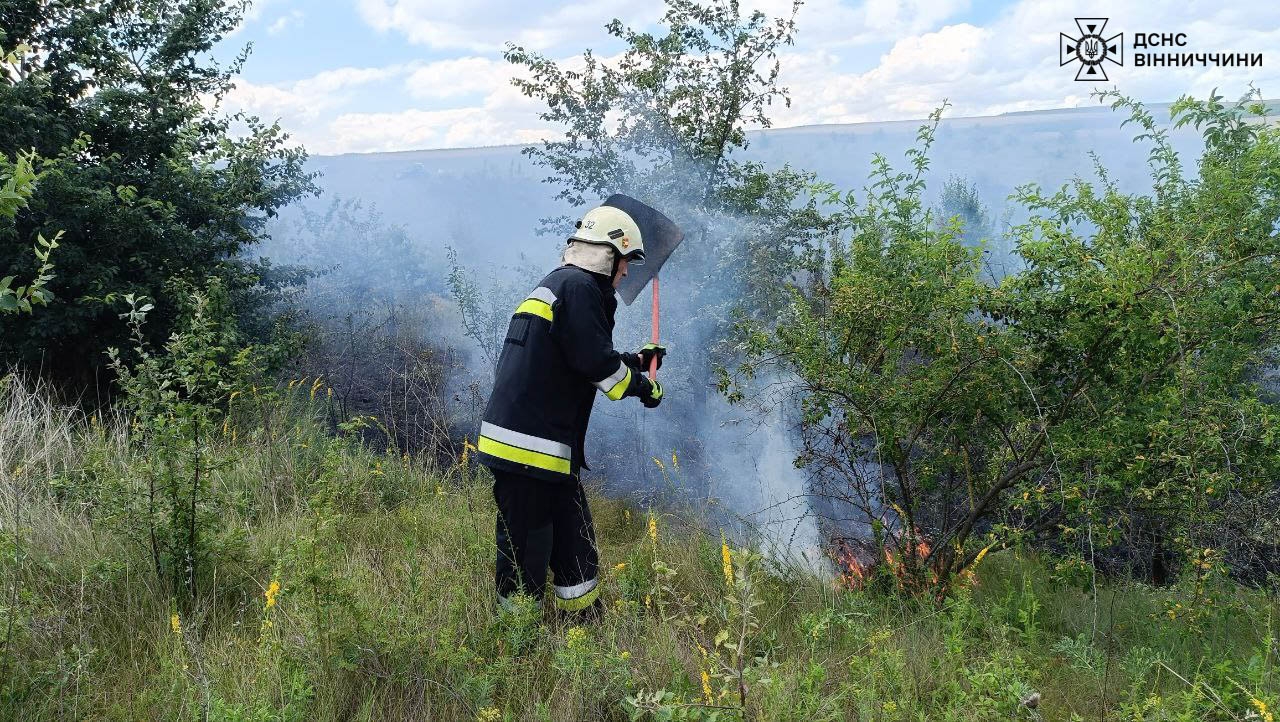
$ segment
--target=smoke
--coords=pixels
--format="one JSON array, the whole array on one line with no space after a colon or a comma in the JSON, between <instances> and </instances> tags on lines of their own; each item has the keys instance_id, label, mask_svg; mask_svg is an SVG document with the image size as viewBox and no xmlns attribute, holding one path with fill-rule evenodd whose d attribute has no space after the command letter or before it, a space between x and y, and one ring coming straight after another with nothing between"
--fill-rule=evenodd
<instances>
[{"instance_id":1,"label":"smoke","mask_svg":"<svg viewBox=\"0 0 1280 722\"><path fill-rule=\"evenodd\" d=\"M772 558L816 570L826 569L823 538L820 534L807 475L794 464L800 449L793 439L793 429L784 406L778 406L761 419L756 427L724 442L731 447L728 468L750 470L746 474L721 476L712 487L712 494L738 513L751 540L767 550Z\"/></svg>"},{"instance_id":2,"label":"smoke","mask_svg":"<svg viewBox=\"0 0 1280 722\"><path fill-rule=\"evenodd\" d=\"M556 189L542 184L546 170L533 165L514 147L312 158L329 198L287 210L272 228L273 240L262 250L276 261L329 270L302 299L327 329L357 314L374 335L414 333L426 346L415 351L447 356L448 376L435 390L449 400L453 437L473 436L493 375L484 344L500 344L511 310L555 266L571 226L549 236L538 236L540 219L577 216L582 212L552 198ZM783 377L760 382L776 393L741 406L729 405L713 386L716 362L732 366L732 352L723 345L736 308L748 294L769 292L752 260L732 257L733 249L781 233L767 218L714 215L682 199L681 190L704 187L705 176L692 170L686 175L665 177L660 201L636 192L686 228L686 240L663 268L662 340L671 350L659 375L667 395L661 407L650 412L631 399L615 403L598 396L587 443L588 479L643 504L669 504L704 510L710 520L740 539L758 541L780 559L817 566L822 542L836 533L857 534L871 521L822 496L823 474L794 467L801 445ZM1116 114L1096 109L942 121L928 179L936 203L945 178L961 177L986 208L996 236L1011 217L1004 198L1018 185L1035 181L1052 188L1074 175L1091 175L1095 147L1121 189L1140 190L1146 182L1143 147L1131 143ZM884 123L755 132L745 158L776 170L785 164L809 169L841 189L861 189L873 151L894 158L913 143L918 123ZM469 328L450 293L448 248L457 249L458 271L479 293L480 310L497 321ZM634 350L649 339L647 292L632 307L620 306L613 340L618 350ZM882 469L869 460L843 473L874 494ZM366 210L330 208L334 199L359 199ZM1198 139L1181 132L1174 142L1188 148ZM1006 262L1013 251L996 246Z\"/></svg>"}]
</instances>

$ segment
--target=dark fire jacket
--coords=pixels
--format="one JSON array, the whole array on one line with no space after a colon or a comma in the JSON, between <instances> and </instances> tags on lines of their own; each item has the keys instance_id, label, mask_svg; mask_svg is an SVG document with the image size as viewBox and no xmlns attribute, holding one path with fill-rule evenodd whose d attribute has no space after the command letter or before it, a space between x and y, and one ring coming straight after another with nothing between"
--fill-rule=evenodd
<instances>
[{"instance_id":1,"label":"dark fire jacket","mask_svg":"<svg viewBox=\"0 0 1280 722\"><path fill-rule=\"evenodd\" d=\"M644 377L628 363L638 363L632 354L621 354L613 348L612 337L617 300L609 278L567 264L549 273L518 307L511 320L497 366L495 384L484 414L477 445L482 465L549 481L575 481L585 464L584 449L585 436L597 388L613 401L640 393Z\"/></svg>"}]
</instances>

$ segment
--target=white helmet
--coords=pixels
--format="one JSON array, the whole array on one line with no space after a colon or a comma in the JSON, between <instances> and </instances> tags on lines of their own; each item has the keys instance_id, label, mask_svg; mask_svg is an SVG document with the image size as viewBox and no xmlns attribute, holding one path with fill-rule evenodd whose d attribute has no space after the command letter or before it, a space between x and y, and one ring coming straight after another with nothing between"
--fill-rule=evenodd
<instances>
[{"instance_id":1,"label":"white helmet","mask_svg":"<svg viewBox=\"0 0 1280 722\"><path fill-rule=\"evenodd\" d=\"M631 214L613 204L620 196L614 195L603 204L588 211L576 225L576 229L569 239L589 243L607 245L613 248L621 258L625 258L632 264L642 263L644 258L644 238L639 224ZM628 198L626 200L638 203Z\"/></svg>"}]
</instances>

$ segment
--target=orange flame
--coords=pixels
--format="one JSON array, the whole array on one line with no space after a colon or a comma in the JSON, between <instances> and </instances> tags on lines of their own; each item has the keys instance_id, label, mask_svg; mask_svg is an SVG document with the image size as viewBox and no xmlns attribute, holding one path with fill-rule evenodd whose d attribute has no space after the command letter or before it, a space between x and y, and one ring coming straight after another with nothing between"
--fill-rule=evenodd
<instances>
[{"instance_id":1,"label":"orange flame","mask_svg":"<svg viewBox=\"0 0 1280 722\"><path fill-rule=\"evenodd\" d=\"M867 569L858 558L851 546L843 540L837 540L836 545L835 560L841 571L836 580L838 587L850 590L857 590L863 587L867 578Z\"/></svg>"},{"instance_id":2,"label":"orange flame","mask_svg":"<svg viewBox=\"0 0 1280 722\"><path fill-rule=\"evenodd\" d=\"M874 568L880 565L890 573L900 587L918 584L918 580L910 578L908 571L928 559L932 551L930 543L917 531L914 536L919 541L913 546L909 545L901 532L893 537L894 547L900 551L897 555L888 545L883 551L883 558L876 559L874 554L862 554L873 558L868 562L863 561L853 543L843 539L834 539L833 560L840 571L836 581L840 588L854 590L863 588L871 576ZM928 570L927 576L932 584L938 583L935 570Z\"/></svg>"}]
</instances>

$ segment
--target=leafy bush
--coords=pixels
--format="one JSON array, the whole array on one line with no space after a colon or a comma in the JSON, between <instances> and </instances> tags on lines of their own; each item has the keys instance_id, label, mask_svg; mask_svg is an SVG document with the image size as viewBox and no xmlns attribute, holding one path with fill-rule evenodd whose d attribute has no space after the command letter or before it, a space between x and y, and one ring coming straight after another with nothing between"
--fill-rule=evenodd
<instances>
[{"instance_id":1,"label":"leafy bush","mask_svg":"<svg viewBox=\"0 0 1280 722\"><path fill-rule=\"evenodd\" d=\"M869 559L898 560L910 588L943 588L982 555L1028 540L1063 552L1062 572L1083 574L1115 547L1147 551L1132 567L1162 581L1161 554L1175 552L1182 567L1201 578L1222 563L1221 546L1240 543L1230 516L1242 500L1270 491L1277 476L1277 412L1260 398L1255 371L1273 362L1280 317L1280 264L1276 263L1280 209L1280 130L1262 121L1265 108L1253 94L1236 104L1183 98L1172 106L1173 124L1200 128L1206 144L1196 172L1188 174L1157 121L1138 104L1109 92L1114 107L1127 109L1149 145L1153 187L1147 196L1121 193L1098 165L1096 182L1077 178L1052 194L1026 185L1015 196L1030 216L1009 232L1025 267L993 284L982 280L981 248L966 247L958 219L938 224L921 201L938 112L922 130L903 173L878 155L864 195L817 186L841 233L803 258L809 272L792 283L790 308L774 323L746 324L742 375L723 388L742 401L744 380L777 367L792 377L803 413L801 457L840 516L876 527L875 537L852 540Z\"/></svg>"},{"instance_id":2,"label":"leafy bush","mask_svg":"<svg viewBox=\"0 0 1280 722\"><path fill-rule=\"evenodd\" d=\"M116 348L108 351L132 425L138 430L134 440L149 450L143 470L148 486L144 509L140 509L155 570L176 597L195 599L201 578L217 546L233 543L234 531L219 528L219 506L227 500L210 492L214 445L232 395L246 390L257 361L253 348L241 346L226 307L226 292L215 278L205 290L175 288L175 296L188 299L179 325L160 354L148 348L142 328L154 307L147 299L124 296L131 309L123 315L134 335L136 361L130 365ZM126 493L117 502L128 506L135 501Z\"/></svg>"}]
</instances>

